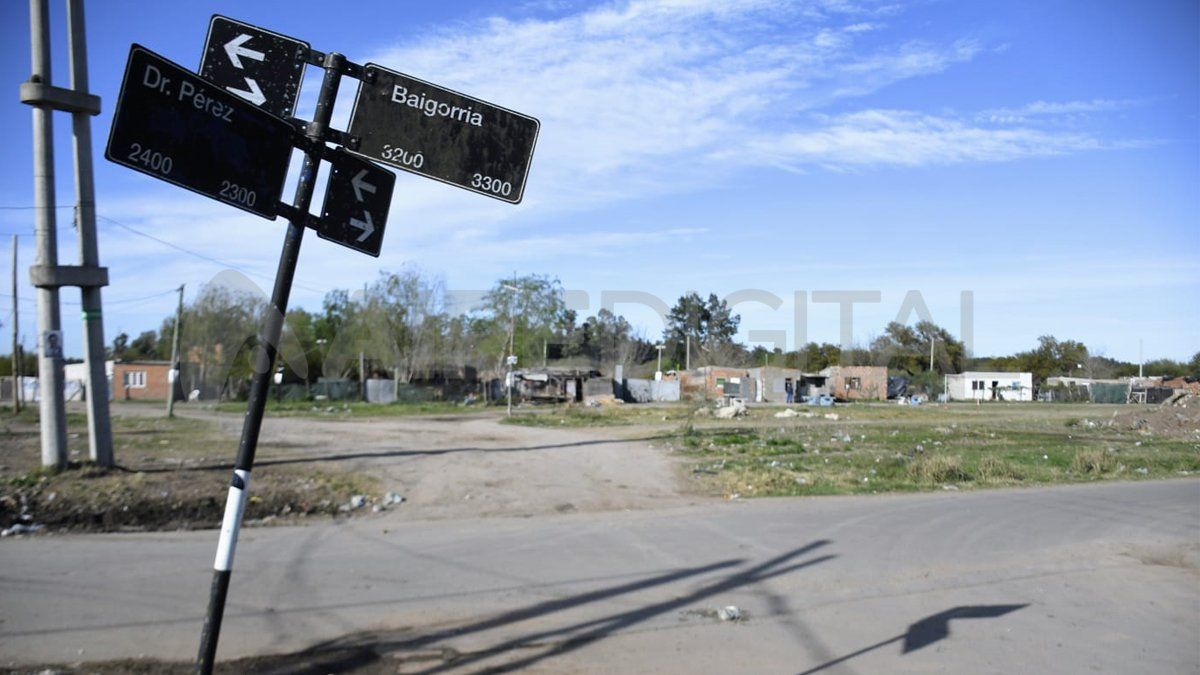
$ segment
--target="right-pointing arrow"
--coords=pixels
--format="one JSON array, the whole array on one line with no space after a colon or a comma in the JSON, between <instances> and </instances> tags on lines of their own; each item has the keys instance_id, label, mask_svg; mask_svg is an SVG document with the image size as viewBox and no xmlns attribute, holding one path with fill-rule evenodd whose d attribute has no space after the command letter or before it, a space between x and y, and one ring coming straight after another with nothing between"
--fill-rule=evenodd
<instances>
[{"instance_id":1,"label":"right-pointing arrow","mask_svg":"<svg viewBox=\"0 0 1200 675\"><path fill-rule=\"evenodd\" d=\"M371 236L375 230L371 216L369 211L364 210L365 221L350 217L349 224L354 228L362 230L362 234L356 238L356 241L361 242Z\"/></svg>"},{"instance_id":2,"label":"right-pointing arrow","mask_svg":"<svg viewBox=\"0 0 1200 675\"><path fill-rule=\"evenodd\" d=\"M363 169L352 179L351 184L356 196L356 200L360 202L364 201L362 196L363 191L373 194L376 192L376 186L366 182L364 179L368 172L366 169Z\"/></svg>"},{"instance_id":3,"label":"right-pointing arrow","mask_svg":"<svg viewBox=\"0 0 1200 675\"><path fill-rule=\"evenodd\" d=\"M248 90L241 90L230 87L226 87L227 90L244 98L257 105L261 105L266 99L259 86L255 80L250 78L244 78L248 86Z\"/></svg>"}]
</instances>

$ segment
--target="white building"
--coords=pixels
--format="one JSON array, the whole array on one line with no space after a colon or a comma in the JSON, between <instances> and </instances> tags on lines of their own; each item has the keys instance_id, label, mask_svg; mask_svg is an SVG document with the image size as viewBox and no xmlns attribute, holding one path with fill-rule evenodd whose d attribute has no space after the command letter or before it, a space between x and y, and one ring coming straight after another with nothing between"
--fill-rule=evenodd
<instances>
[{"instance_id":1,"label":"white building","mask_svg":"<svg viewBox=\"0 0 1200 675\"><path fill-rule=\"evenodd\" d=\"M87 364L83 362L69 363L64 365L64 395L66 401L82 401L85 397L84 393L88 376ZM105 360L105 370L108 384L111 391L111 383L114 371L114 360Z\"/></svg>"},{"instance_id":2,"label":"white building","mask_svg":"<svg viewBox=\"0 0 1200 675\"><path fill-rule=\"evenodd\" d=\"M969 371L945 376L946 391L950 400L976 400L1033 401L1033 389L1032 374L1028 372L997 372Z\"/></svg>"}]
</instances>

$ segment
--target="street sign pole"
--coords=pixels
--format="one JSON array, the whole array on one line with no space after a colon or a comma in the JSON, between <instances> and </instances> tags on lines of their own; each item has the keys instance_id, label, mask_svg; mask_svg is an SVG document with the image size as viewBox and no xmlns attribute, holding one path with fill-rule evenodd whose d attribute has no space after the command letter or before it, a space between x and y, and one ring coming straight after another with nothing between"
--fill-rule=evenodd
<instances>
[{"instance_id":1,"label":"street sign pole","mask_svg":"<svg viewBox=\"0 0 1200 675\"><path fill-rule=\"evenodd\" d=\"M316 179L324 137L330 121L346 59L339 53L325 54L322 65L325 71L312 122L306 126L306 135L312 143L306 149L293 203L294 209L288 215L289 224L272 293L271 304L255 356L254 372L247 411L227 500L216 556L209 604L203 629L196 671L205 675L212 673L224 607L229 586L235 549L244 509L250 474L252 468L279 341Z\"/></svg>"}]
</instances>

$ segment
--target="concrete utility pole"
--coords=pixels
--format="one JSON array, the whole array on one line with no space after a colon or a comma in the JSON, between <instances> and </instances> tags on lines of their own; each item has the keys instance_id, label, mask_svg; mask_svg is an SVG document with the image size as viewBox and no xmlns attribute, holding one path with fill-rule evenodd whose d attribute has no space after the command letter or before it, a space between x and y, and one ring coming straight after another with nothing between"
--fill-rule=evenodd
<instances>
[{"instance_id":1,"label":"concrete utility pole","mask_svg":"<svg viewBox=\"0 0 1200 675\"><path fill-rule=\"evenodd\" d=\"M685 370L690 371L690 334L685 334Z\"/></svg>"},{"instance_id":2,"label":"concrete utility pole","mask_svg":"<svg viewBox=\"0 0 1200 675\"><path fill-rule=\"evenodd\" d=\"M12 296L13 306L12 329L12 364L13 386L13 410L15 415L20 413L22 393L21 380L21 359L19 351L18 328L19 317L17 271L18 261L18 235L12 235Z\"/></svg>"},{"instance_id":3,"label":"concrete utility pole","mask_svg":"<svg viewBox=\"0 0 1200 675\"><path fill-rule=\"evenodd\" d=\"M179 295L174 326L172 345L171 368L168 385L167 416L172 418L175 396L175 390L180 380L181 372L179 358L181 324L185 285L182 283L178 290Z\"/></svg>"},{"instance_id":4,"label":"concrete utility pole","mask_svg":"<svg viewBox=\"0 0 1200 675\"><path fill-rule=\"evenodd\" d=\"M931 338L930 354L929 369L930 372L933 372L934 366L934 349L936 342L936 338Z\"/></svg>"},{"instance_id":5,"label":"concrete utility pole","mask_svg":"<svg viewBox=\"0 0 1200 675\"><path fill-rule=\"evenodd\" d=\"M109 390L105 362L105 350L100 285L81 285L84 353L87 370L86 391L88 411L90 458L100 466L111 467L114 463L109 405ZM95 197L89 112L75 109L72 113L73 143L75 171L77 234L79 242L79 264L81 268L98 268L99 264L95 209ZM68 20L71 88L78 94L86 94L88 90L87 56L83 7L83 0L68 0Z\"/></svg>"},{"instance_id":6,"label":"concrete utility pole","mask_svg":"<svg viewBox=\"0 0 1200 675\"><path fill-rule=\"evenodd\" d=\"M82 288L85 357L88 368L87 388L90 459L103 466L113 465L101 307L100 288L108 284L107 269L98 266L89 116L100 114L100 99L87 92L86 52L82 0L68 0L68 18L71 89L52 86L50 69L49 18L46 0L30 0L32 72L30 80L20 85L20 101L33 106L35 224L37 247L36 264L30 268L30 283L38 289L39 349L39 379L43 466L64 466L67 460L61 320L58 290L65 285ZM80 265L60 266L57 259L52 123L53 110L69 111L73 117L77 227L79 239Z\"/></svg>"},{"instance_id":7,"label":"concrete utility pole","mask_svg":"<svg viewBox=\"0 0 1200 675\"><path fill-rule=\"evenodd\" d=\"M65 467L68 459L64 394L64 377L60 343L56 341L53 349L46 349L51 336L61 336L58 285L37 285L40 418L42 464L46 467ZM44 268L57 266L56 224L52 118L53 106L44 101L33 104L32 123L33 130L35 227L37 252L36 265ZM49 85L51 79L49 33L49 14L46 0L30 0L31 50L32 73L28 84Z\"/></svg>"}]
</instances>

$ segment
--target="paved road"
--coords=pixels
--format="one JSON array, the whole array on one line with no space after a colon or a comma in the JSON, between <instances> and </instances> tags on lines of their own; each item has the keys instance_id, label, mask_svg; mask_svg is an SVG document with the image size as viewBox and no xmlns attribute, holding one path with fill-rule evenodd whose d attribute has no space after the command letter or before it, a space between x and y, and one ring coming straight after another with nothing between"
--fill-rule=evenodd
<instances>
[{"instance_id":1,"label":"paved road","mask_svg":"<svg viewBox=\"0 0 1200 675\"><path fill-rule=\"evenodd\" d=\"M403 511L344 524L246 530L239 550L220 658L312 649L305 660L325 659L330 672L382 653L402 672L471 672L501 665L534 672L979 673L1200 673L1200 481L1188 480L888 497L763 500L635 512L583 513L524 519L406 522ZM214 531L135 535L57 536L0 541L0 663L65 662L139 656L187 661L196 651L216 537ZM743 622L720 622L707 610L735 604L747 613Z\"/></svg>"}]
</instances>

